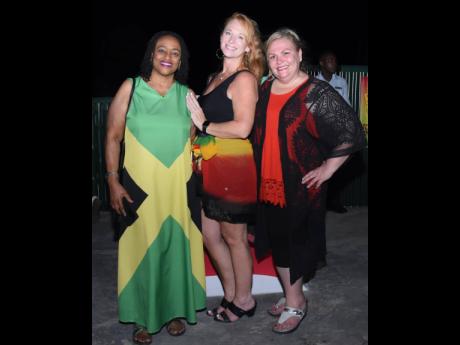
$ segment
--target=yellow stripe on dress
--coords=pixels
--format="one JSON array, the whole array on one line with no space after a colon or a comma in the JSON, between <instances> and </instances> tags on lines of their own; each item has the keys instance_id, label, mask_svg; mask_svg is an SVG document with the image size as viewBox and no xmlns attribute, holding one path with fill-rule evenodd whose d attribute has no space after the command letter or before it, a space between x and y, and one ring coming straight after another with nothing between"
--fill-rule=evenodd
<instances>
[{"instance_id":1,"label":"yellow stripe on dress","mask_svg":"<svg viewBox=\"0 0 460 345\"><path fill-rule=\"evenodd\" d=\"M148 195L137 211L139 218L129 227L125 231L119 241L119 250L125 252L130 251L130 260L119 261L118 288L119 295L133 275L148 249L155 240L164 221L170 215L182 226L185 236L189 239L192 253L193 273L198 282L205 288L204 263L202 237L201 233L191 220L190 210L182 205L187 205L187 192L185 186L192 173L191 163L184 163L183 159L190 160L190 142L187 141L183 152L168 169L162 163L140 144L127 127L125 135L126 148L131 151L126 153L125 167L134 181L139 184ZM165 201L164 196L173 196ZM129 157L136 157L135 161Z\"/></svg>"},{"instance_id":2,"label":"yellow stripe on dress","mask_svg":"<svg viewBox=\"0 0 460 345\"><path fill-rule=\"evenodd\" d=\"M233 156L252 155L253 152L251 142L247 139L226 139L216 138L217 152L218 155Z\"/></svg>"}]
</instances>

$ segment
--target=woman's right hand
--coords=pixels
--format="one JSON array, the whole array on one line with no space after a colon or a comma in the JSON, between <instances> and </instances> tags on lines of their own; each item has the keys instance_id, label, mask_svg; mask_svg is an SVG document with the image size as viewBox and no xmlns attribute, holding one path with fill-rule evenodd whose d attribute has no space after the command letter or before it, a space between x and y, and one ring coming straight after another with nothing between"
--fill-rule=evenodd
<instances>
[{"instance_id":1,"label":"woman's right hand","mask_svg":"<svg viewBox=\"0 0 460 345\"><path fill-rule=\"evenodd\" d=\"M123 186L117 181L113 181L109 184L110 194L110 199L111 207L120 215L126 216L126 212L123 205L123 198L126 198L131 204L133 201Z\"/></svg>"},{"instance_id":2,"label":"woman's right hand","mask_svg":"<svg viewBox=\"0 0 460 345\"><path fill-rule=\"evenodd\" d=\"M202 131L202 127L203 123L207 120L202 109L200 105L197 100L197 97L194 92L190 89L189 90L188 94L187 92L186 101L187 107L191 114L191 118L195 126L201 131Z\"/></svg>"}]
</instances>

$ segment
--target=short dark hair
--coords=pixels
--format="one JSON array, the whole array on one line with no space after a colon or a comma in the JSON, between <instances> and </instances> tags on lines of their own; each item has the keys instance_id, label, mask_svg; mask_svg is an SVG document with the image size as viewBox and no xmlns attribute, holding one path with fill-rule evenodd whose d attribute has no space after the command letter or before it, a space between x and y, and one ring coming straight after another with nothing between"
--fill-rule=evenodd
<instances>
[{"instance_id":1,"label":"short dark hair","mask_svg":"<svg viewBox=\"0 0 460 345\"><path fill-rule=\"evenodd\" d=\"M184 40L180 35L174 32L170 31L162 31L155 33L149 41L141 65L140 75L145 81L149 81L153 69L152 58L152 54L158 40L165 36L172 36L178 40L181 48L181 55L180 59L181 63L174 76L177 81L185 85L187 84L189 68L189 52Z\"/></svg>"}]
</instances>

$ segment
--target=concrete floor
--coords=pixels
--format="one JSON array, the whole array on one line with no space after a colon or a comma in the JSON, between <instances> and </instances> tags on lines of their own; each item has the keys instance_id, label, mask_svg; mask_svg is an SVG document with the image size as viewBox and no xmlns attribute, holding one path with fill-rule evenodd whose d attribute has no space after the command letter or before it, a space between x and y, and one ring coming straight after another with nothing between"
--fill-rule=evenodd
<instances>
[{"instance_id":1,"label":"concrete floor","mask_svg":"<svg viewBox=\"0 0 460 345\"><path fill-rule=\"evenodd\" d=\"M261 345L278 344L301 345L368 345L368 211L367 207L353 207L346 214L327 213L328 266L317 272L316 276L307 286L306 296L309 300L309 311L298 330L291 334L279 335L272 332L270 327L277 320L266 313L266 309L282 295L280 294L257 295L258 308L254 317L240 320L232 324L224 324L215 322L203 312L198 312L198 323L194 325L187 325L186 333L179 337L172 337L164 329L154 336L152 344L199 345L207 344L220 345ZM104 212L93 222L92 233L92 345L131 345L132 326L119 323L117 316L116 275L117 255L117 244L113 239L109 214ZM220 297L208 298L208 307L213 307L220 301Z\"/></svg>"}]
</instances>

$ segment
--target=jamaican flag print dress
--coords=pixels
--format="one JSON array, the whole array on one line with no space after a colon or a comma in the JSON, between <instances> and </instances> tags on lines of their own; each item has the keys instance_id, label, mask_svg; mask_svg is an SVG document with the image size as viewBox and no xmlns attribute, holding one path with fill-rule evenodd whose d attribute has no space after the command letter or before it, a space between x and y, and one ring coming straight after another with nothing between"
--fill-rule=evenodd
<instances>
[{"instance_id":1,"label":"jamaican flag print dress","mask_svg":"<svg viewBox=\"0 0 460 345\"><path fill-rule=\"evenodd\" d=\"M119 318L121 322L135 323L144 327L151 333L159 331L164 324L175 318L184 318L190 323L196 323L196 311L205 308L205 275L202 236L196 221L192 221L190 183L192 176L190 133L191 120L186 104L187 87L177 82L172 85L165 96L160 95L141 78L134 79L135 87L126 120L125 137L125 154L122 175L122 183L134 202L128 206L131 220L123 230L119 240L118 281Z\"/></svg>"}]
</instances>

